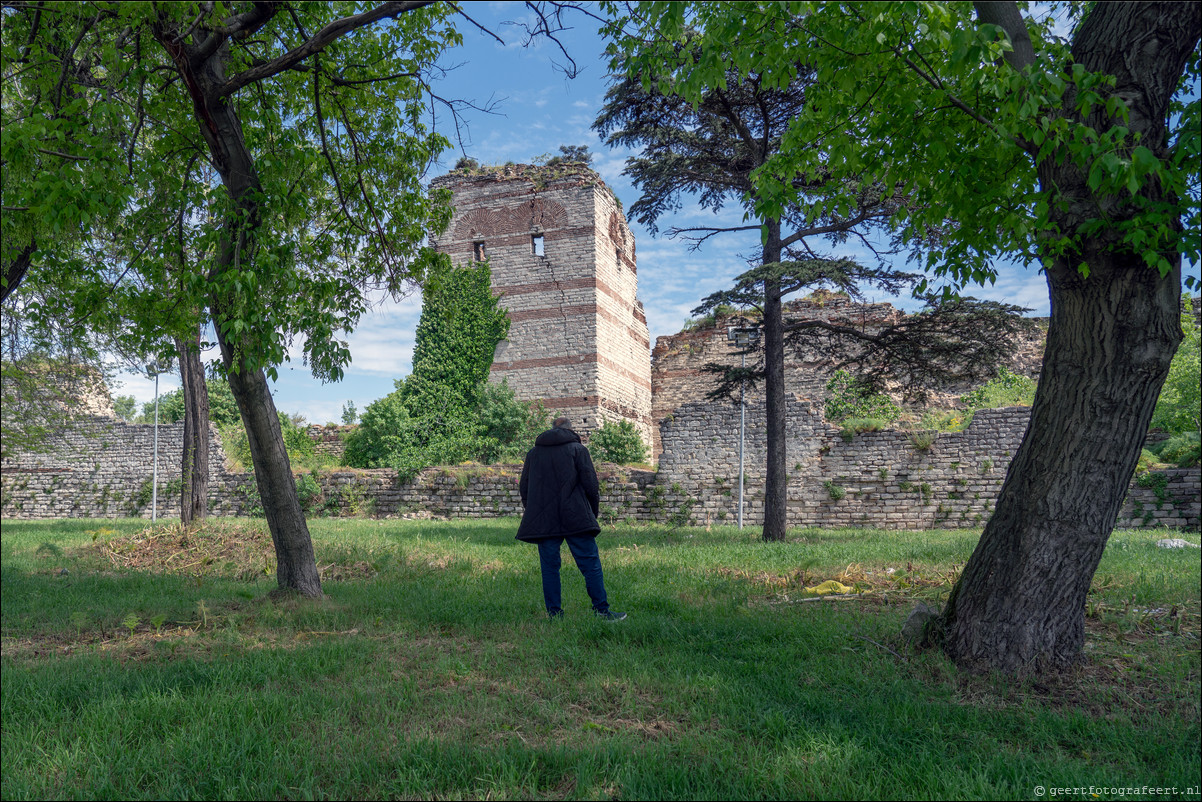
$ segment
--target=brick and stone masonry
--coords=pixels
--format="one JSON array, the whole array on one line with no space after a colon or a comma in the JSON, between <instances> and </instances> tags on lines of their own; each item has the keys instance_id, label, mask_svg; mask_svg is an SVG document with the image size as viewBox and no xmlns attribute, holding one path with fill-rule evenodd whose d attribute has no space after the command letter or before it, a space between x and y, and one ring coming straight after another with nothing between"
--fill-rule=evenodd
<instances>
[{"instance_id":1,"label":"brick and stone masonry","mask_svg":"<svg viewBox=\"0 0 1202 802\"><path fill-rule=\"evenodd\" d=\"M611 191L593 171L580 164L553 167L517 165L481 170L459 170L433 180L431 190L450 189L455 212L448 230L433 243L457 264L489 259L493 287L510 319L509 336L496 349L490 379L497 382L505 379L521 400L541 400L550 412L568 415L583 433L607 421L630 420L648 443L652 438L649 332L642 306L638 300L634 239Z\"/></svg>"},{"instance_id":2,"label":"brick and stone masonry","mask_svg":"<svg viewBox=\"0 0 1202 802\"><path fill-rule=\"evenodd\" d=\"M848 443L811 403L795 399L788 401L789 441L788 523L792 526L869 526L890 529L977 527L988 520L1011 458L1021 440L1030 412L1025 408L979 411L967 431L939 434L930 444L917 441L910 432L888 431L858 434ZM6 456L0 467L0 515L12 519L150 517L153 426L85 416L57 437L46 452ZM656 521L682 525L732 523L737 519L738 409L733 405L691 401L662 423L664 451L658 473L601 465L603 523ZM427 469L410 481L399 481L395 471L342 469L312 473L318 491L304 493L301 500L309 515L397 517L413 516L490 517L521 514L517 485L520 466L468 466ZM1159 471L1155 482L1132 481L1117 524L1122 527L1173 527L1199 529L1202 472L1193 468ZM210 464L210 510L214 516L262 515L253 474L227 471L215 431ZM160 427L158 516L178 516L182 422ZM749 404L745 523L757 527L763 512L763 404Z\"/></svg>"},{"instance_id":3,"label":"brick and stone masonry","mask_svg":"<svg viewBox=\"0 0 1202 802\"><path fill-rule=\"evenodd\" d=\"M657 339L652 354L653 439L649 444L656 462L664 448L660 438L660 424L686 404L703 402L715 379L702 368L708 363L738 366L741 358L738 351L727 342L727 325L738 325L737 318L720 318L712 322ZM905 314L888 303L858 304L838 295L816 293L812 298L793 300L786 304L786 318L790 320L817 320L874 333L901 320ZM786 353L785 375L786 393L818 403L824 399L826 384L835 371L835 362L818 347L799 352L791 350ZM1016 374L1038 379L1045 335L1043 323L1038 320L1036 332L1022 340L1006 366ZM929 406L953 407L958 396L973 388L969 385L941 388L928 397ZM749 354L746 362L750 366L757 362L757 355Z\"/></svg>"}]
</instances>

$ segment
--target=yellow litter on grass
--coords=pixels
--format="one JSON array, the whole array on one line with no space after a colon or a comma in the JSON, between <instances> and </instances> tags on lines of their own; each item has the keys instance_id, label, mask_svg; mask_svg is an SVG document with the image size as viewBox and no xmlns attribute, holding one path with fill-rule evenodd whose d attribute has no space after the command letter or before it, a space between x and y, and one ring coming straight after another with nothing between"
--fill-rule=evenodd
<instances>
[{"instance_id":1,"label":"yellow litter on grass","mask_svg":"<svg viewBox=\"0 0 1202 802\"><path fill-rule=\"evenodd\" d=\"M828 580L816 586L803 588L806 595L815 596L838 594L848 594L853 592L853 588L845 585L835 580Z\"/></svg>"}]
</instances>

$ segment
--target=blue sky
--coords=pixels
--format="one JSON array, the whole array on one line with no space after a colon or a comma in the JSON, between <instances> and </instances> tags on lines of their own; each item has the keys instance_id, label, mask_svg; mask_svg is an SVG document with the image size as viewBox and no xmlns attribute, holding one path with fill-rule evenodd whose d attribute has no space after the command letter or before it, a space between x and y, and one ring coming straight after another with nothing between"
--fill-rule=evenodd
<instances>
[{"instance_id":1,"label":"blue sky","mask_svg":"<svg viewBox=\"0 0 1202 802\"><path fill-rule=\"evenodd\" d=\"M521 2L468 2L464 10L505 39L505 45L467 25L460 26L465 43L443 59L448 75L432 86L441 96L494 105L494 113L464 110L463 150L457 144L430 173L431 178L446 172L464 152L482 163L529 162L542 154L557 154L560 144L587 145L595 155L593 166L628 209L639 195L622 173L629 151L608 150L591 127L608 85L603 47L594 21L579 14L560 38L581 69L573 80L555 67L565 59L553 43L543 40L524 48L522 30L502 23L530 15ZM312 377L294 348L294 361L281 366L274 388L275 405L283 412L303 414L310 423L339 422L344 402L352 400L360 413L372 401L394 390L394 380L408 375L421 300L416 294L399 302L381 300L348 338L354 359L341 382L325 384ZM759 244L757 232L728 233L711 239L699 250L693 252L685 242L653 237L641 225L631 224L637 243L639 295L645 307L651 339L676 333L703 296L725 287L743 270ZM972 295L1030 307L1035 315L1048 314L1047 286L1037 270L1001 265L996 285L967 290ZM672 225L741 224L741 210L729 209L716 219L712 212L688 205L661 223L661 231ZM154 381L126 374L114 394L133 394L139 403L153 400ZM160 393L179 387L178 374L160 378ZM913 301L878 295L869 298L912 309ZM451 139L456 137L447 120L440 120L440 130ZM215 350L205 356L215 360Z\"/></svg>"}]
</instances>

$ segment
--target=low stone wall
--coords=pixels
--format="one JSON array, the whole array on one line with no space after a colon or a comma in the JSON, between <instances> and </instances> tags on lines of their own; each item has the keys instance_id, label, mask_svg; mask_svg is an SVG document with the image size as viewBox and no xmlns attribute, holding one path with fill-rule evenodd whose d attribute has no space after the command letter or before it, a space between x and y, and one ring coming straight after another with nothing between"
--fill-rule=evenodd
<instances>
[{"instance_id":1,"label":"low stone wall","mask_svg":"<svg viewBox=\"0 0 1202 802\"><path fill-rule=\"evenodd\" d=\"M27 519L65 517L107 518L133 516L150 517L153 492L155 426L143 424L129 424L112 417L82 416L49 440L45 453L21 453L5 458L0 465L0 510L4 517ZM178 516L183 444L183 422L158 427L158 516ZM214 445L209 457L209 471L212 482L210 504L213 514L236 514L244 505L238 501L253 484L253 477L226 473L217 429L210 425L210 440Z\"/></svg>"},{"instance_id":2,"label":"low stone wall","mask_svg":"<svg viewBox=\"0 0 1202 802\"><path fill-rule=\"evenodd\" d=\"M838 428L823 421L820 407L806 400L787 401L788 523L792 526L871 526L894 529L977 527L989 519L1012 457L1021 442L1029 419L1028 407L978 411L967 431L952 433L888 431L860 433L846 441ZM738 518L739 409L736 405L697 402L684 405L662 423L662 450L657 485L674 489L687 499L692 519L699 522L728 522ZM1197 468L1169 470L1132 482L1117 525L1127 527L1158 526L1198 528L1200 519L1200 472ZM764 477L764 411L761 397L750 397L746 410L744 521L762 522Z\"/></svg>"},{"instance_id":3,"label":"low stone wall","mask_svg":"<svg viewBox=\"0 0 1202 802\"><path fill-rule=\"evenodd\" d=\"M787 405L789 462L788 521L791 526L869 526L894 529L981 526L990 516L1011 458L1024 434L1029 412L1024 408L980 411L966 432L938 434L930 443L911 433L892 431L859 434L847 442L809 402L793 400ZM7 518L150 516L153 426L128 424L108 418L86 418L56 440L51 451L6 459L0 467L1 513ZM687 403L662 424L664 451L658 473L600 465L603 523L658 521L678 525L732 523L738 518L738 408L728 404ZM348 470L298 473L298 491L309 515L397 517L432 515L458 518L518 515L520 465L430 468L404 483L390 470ZM1166 526L1199 529L1202 485L1198 468L1159 471L1132 482L1117 524L1124 527ZM215 516L263 514L252 474L227 472L215 432L210 465L210 510ZM745 461L745 524L755 526L763 519L763 410L753 399L748 408ZM182 423L159 428L159 517L178 517Z\"/></svg>"}]
</instances>

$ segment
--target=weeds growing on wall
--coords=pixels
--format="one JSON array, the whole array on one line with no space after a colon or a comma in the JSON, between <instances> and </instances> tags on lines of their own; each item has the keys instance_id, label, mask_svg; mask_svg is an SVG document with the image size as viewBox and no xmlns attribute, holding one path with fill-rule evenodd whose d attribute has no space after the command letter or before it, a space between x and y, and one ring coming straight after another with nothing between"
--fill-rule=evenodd
<instances>
[{"instance_id":1,"label":"weeds growing on wall","mask_svg":"<svg viewBox=\"0 0 1202 802\"><path fill-rule=\"evenodd\" d=\"M1181 468L1198 466L1202 457L1202 439L1197 431L1189 431L1174 436L1167 440L1150 446L1148 450L1156 456L1158 462L1173 465Z\"/></svg>"},{"instance_id":2,"label":"weeds growing on wall","mask_svg":"<svg viewBox=\"0 0 1202 802\"><path fill-rule=\"evenodd\" d=\"M842 423L850 418L863 419L875 419L883 421L887 424L896 420L901 414L901 409L887 394L873 393L846 370L840 370L835 372L826 385L827 394L824 407L824 415L826 420L836 423Z\"/></svg>"},{"instance_id":3,"label":"weeds growing on wall","mask_svg":"<svg viewBox=\"0 0 1202 802\"><path fill-rule=\"evenodd\" d=\"M394 392L368 405L362 414L360 426L347 437L345 461L354 468L395 468L403 481L430 465L453 465L468 461L490 463L521 460L538 432L548 427L548 415L542 405L519 401L508 384L494 385L486 381L496 345L508 332L509 320L490 289L490 268L487 263L451 269L427 284L423 291L423 308L415 345L413 374L396 382Z\"/></svg>"}]
</instances>

